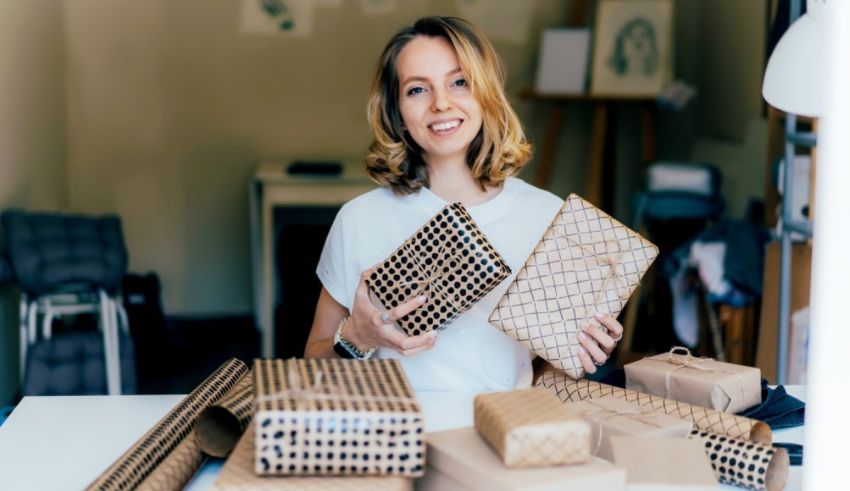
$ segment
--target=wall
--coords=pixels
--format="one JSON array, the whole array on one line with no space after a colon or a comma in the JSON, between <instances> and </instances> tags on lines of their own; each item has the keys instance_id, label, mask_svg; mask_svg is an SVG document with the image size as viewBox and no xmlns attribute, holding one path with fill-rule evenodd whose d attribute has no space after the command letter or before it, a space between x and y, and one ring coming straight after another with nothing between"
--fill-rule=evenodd
<instances>
[{"instance_id":1,"label":"wall","mask_svg":"<svg viewBox=\"0 0 850 491\"><path fill-rule=\"evenodd\" d=\"M41 209L60 209L67 206L65 95L65 77L64 34L61 3L54 0L1 0L0 5L0 210L10 207L21 207ZM0 291L0 406L9 402L14 396L17 386L18 343L17 300L11 288L2 287Z\"/></svg>"}]
</instances>

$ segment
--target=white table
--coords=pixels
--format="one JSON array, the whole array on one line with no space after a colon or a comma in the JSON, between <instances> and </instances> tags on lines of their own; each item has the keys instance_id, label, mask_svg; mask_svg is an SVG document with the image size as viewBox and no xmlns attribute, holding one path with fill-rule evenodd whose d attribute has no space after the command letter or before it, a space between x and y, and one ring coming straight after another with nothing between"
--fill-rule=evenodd
<instances>
[{"instance_id":1,"label":"white table","mask_svg":"<svg viewBox=\"0 0 850 491\"><path fill-rule=\"evenodd\" d=\"M292 176L285 172L286 165L296 159L281 159L262 161L249 186L254 304L254 312L261 335L261 352L263 358L273 358L275 345L273 311L278 289L275 279L276 266L274 253L276 240L275 209L281 207L338 206L376 187L366 176L364 163L358 159L346 159L342 161L343 167L341 175L332 177Z\"/></svg>"},{"instance_id":2,"label":"white table","mask_svg":"<svg viewBox=\"0 0 850 491\"><path fill-rule=\"evenodd\" d=\"M182 395L163 395L159 396L87 396L31 397L24 398L0 430L0 489L5 491L32 490L40 491L82 489L92 481L163 416L182 399ZM472 394L425 392L417 394L422 404L427 432L472 425ZM222 460L209 460L186 488L192 490L208 489L217 476L222 464ZM803 443L803 427L774 432L774 442ZM787 491L801 490L801 466L791 467ZM802 399L804 395L802 386L787 387L789 394ZM739 488L724 485L722 489L735 490Z\"/></svg>"}]
</instances>

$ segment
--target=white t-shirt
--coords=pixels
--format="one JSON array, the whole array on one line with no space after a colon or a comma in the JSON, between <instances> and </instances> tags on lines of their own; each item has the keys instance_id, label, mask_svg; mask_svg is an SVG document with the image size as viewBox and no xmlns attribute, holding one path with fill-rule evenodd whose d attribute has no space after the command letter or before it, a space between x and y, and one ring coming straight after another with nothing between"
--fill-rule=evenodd
<instances>
[{"instance_id":1,"label":"white t-shirt","mask_svg":"<svg viewBox=\"0 0 850 491\"><path fill-rule=\"evenodd\" d=\"M512 275L441 331L435 348L404 358L392 349L380 348L375 355L382 358L399 358L414 390L430 390L479 392L529 387L532 381L531 354L525 347L489 324L489 315L542 236L564 202L553 194L534 187L517 178L508 178L498 195L483 204L468 208L469 214L513 271ZM316 271L324 287L336 301L351 311L355 292L362 272L382 261L448 203L426 188L413 195L399 196L386 188L379 188L353 199L341 208L329 233Z\"/></svg>"}]
</instances>

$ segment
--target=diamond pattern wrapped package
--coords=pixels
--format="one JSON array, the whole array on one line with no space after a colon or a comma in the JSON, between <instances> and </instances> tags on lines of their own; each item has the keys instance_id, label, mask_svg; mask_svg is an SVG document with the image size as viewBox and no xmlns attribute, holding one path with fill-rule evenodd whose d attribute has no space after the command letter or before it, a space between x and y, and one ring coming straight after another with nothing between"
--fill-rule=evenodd
<instances>
[{"instance_id":1,"label":"diamond pattern wrapped package","mask_svg":"<svg viewBox=\"0 0 850 491\"><path fill-rule=\"evenodd\" d=\"M578 380L585 372L578 356L580 344L577 336L582 326L588 323L599 325L593 315L598 313L618 315L658 253L656 246L575 194L571 194L490 316L491 323L573 378Z\"/></svg>"},{"instance_id":2,"label":"diamond pattern wrapped package","mask_svg":"<svg viewBox=\"0 0 850 491\"><path fill-rule=\"evenodd\" d=\"M506 467L535 467L585 463L590 457L590 425L578 415L564 408L560 402L541 387L521 390L480 394L474 399L474 419L476 431L499 453Z\"/></svg>"},{"instance_id":3,"label":"diamond pattern wrapped package","mask_svg":"<svg viewBox=\"0 0 850 491\"><path fill-rule=\"evenodd\" d=\"M493 247L460 202L445 207L409 238L373 271L366 281L372 293L384 308L388 310L422 294L428 297L427 303L396 322L409 335L417 335L446 328L450 323L488 293L511 274L510 267Z\"/></svg>"},{"instance_id":4,"label":"diamond pattern wrapped package","mask_svg":"<svg viewBox=\"0 0 850 491\"><path fill-rule=\"evenodd\" d=\"M256 402L255 409L255 473L262 475L340 476L363 475L389 475L416 477L424 473L425 449L423 438L424 424L421 410L398 360L280 359L274 360L255 360L254 370Z\"/></svg>"}]
</instances>

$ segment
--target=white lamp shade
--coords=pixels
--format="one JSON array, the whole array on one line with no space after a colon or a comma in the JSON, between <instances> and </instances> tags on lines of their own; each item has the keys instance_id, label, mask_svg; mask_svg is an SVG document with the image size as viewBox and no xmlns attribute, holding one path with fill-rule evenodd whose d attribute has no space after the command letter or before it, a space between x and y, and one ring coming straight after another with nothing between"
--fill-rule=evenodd
<instances>
[{"instance_id":1,"label":"white lamp shade","mask_svg":"<svg viewBox=\"0 0 850 491\"><path fill-rule=\"evenodd\" d=\"M762 88L763 97L771 105L788 113L806 116L819 117L822 113L822 104L824 64L824 27L821 21L821 5L816 1L808 1L808 12L793 23L779 41L768 62Z\"/></svg>"}]
</instances>

